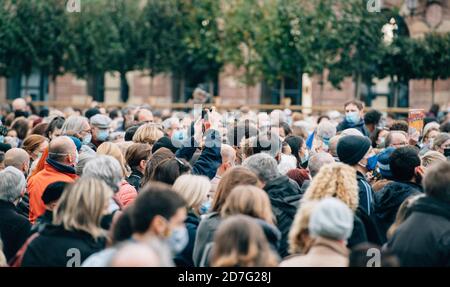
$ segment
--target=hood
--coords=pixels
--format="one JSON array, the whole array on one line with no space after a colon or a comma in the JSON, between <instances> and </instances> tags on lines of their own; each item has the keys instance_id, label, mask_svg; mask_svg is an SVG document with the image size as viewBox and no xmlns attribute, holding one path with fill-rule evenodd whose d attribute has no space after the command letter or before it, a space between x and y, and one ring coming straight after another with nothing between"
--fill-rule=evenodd
<instances>
[{"instance_id":1,"label":"hood","mask_svg":"<svg viewBox=\"0 0 450 287\"><path fill-rule=\"evenodd\" d=\"M292 180L288 177L284 175L282 175L270 181L268 181L264 187L264 190L268 193L271 198L276 198L283 199L288 197L297 196L300 194L300 188L296 182Z\"/></svg>"},{"instance_id":2,"label":"hood","mask_svg":"<svg viewBox=\"0 0 450 287\"><path fill-rule=\"evenodd\" d=\"M419 212L441 216L447 219L448 220L450 220L450 204L434 198L429 196L425 196L425 197L420 198L412 205L411 210L413 212Z\"/></svg>"},{"instance_id":3,"label":"hood","mask_svg":"<svg viewBox=\"0 0 450 287\"><path fill-rule=\"evenodd\" d=\"M375 205L378 213L392 209L392 208L400 206L403 201L408 197L422 192L422 187L416 184L407 182L391 182L385 186L385 187L375 194Z\"/></svg>"},{"instance_id":4,"label":"hood","mask_svg":"<svg viewBox=\"0 0 450 287\"><path fill-rule=\"evenodd\" d=\"M200 218L197 215L196 216L194 212L190 211L189 211L187 215L187 217L185 221L185 224L191 224L197 226L198 226L200 222Z\"/></svg>"},{"instance_id":5,"label":"hood","mask_svg":"<svg viewBox=\"0 0 450 287\"><path fill-rule=\"evenodd\" d=\"M278 245L281 238L281 233L276 226L273 225L268 223L265 221L260 219L256 219L258 223L262 228L265 235L269 243L273 244L274 246L275 244L278 249Z\"/></svg>"}]
</instances>

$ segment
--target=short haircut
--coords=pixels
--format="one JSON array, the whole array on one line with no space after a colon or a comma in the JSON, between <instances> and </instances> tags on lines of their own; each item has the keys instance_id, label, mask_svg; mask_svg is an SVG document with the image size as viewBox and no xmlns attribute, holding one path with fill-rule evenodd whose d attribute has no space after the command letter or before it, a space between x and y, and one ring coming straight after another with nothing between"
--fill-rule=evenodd
<instances>
[{"instance_id":1,"label":"short haircut","mask_svg":"<svg viewBox=\"0 0 450 287\"><path fill-rule=\"evenodd\" d=\"M21 192L25 189L26 183L25 177L21 171L14 167L10 166L5 168L4 170L0 171L0 200L12 203L16 200L21 196Z\"/></svg>"},{"instance_id":2,"label":"short haircut","mask_svg":"<svg viewBox=\"0 0 450 287\"><path fill-rule=\"evenodd\" d=\"M392 141L392 138L394 134L401 134L405 136L406 139L407 135L404 131L398 130L392 130L386 135L385 142L385 147L389 147Z\"/></svg>"},{"instance_id":3,"label":"short haircut","mask_svg":"<svg viewBox=\"0 0 450 287\"><path fill-rule=\"evenodd\" d=\"M418 154L418 149L414 147L410 146L405 146L407 147L402 147L397 149L391 154L390 159L390 169L395 180L408 181L414 178L415 172L416 167L420 166L421 162L420 158Z\"/></svg>"},{"instance_id":4,"label":"short haircut","mask_svg":"<svg viewBox=\"0 0 450 287\"><path fill-rule=\"evenodd\" d=\"M378 125L380 121L382 114L377 110L369 110L364 116L364 120L365 124L369 124Z\"/></svg>"},{"instance_id":5,"label":"short haircut","mask_svg":"<svg viewBox=\"0 0 450 287\"><path fill-rule=\"evenodd\" d=\"M344 108L345 108L350 105L355 105L360 111L364 109L364 104L360 101L356 100L353 100L349 101L344 104Z\"/></svg>"},{"instance_id":6,"label":"short haircut","mask_svg":"<svg viewBox=\"0 0 450 287\"><path fill-rule=\"evenodd\" d=\"M276 160L268 154L261 153L257 154L251 156L244 160L242 164L245 168L246 167L256 174L261 181L267 182L276 178L280 175L277 164Z\"/></svg>"},{"instance_id":7,"label":"short haircut","mask_svg":"<svg viewBox=\"0 0 450 287\"><path fill-rule=\"evenodd\" d=\"M403 120L396 120L398 121L394 121L394 122L390 128L390 131L402 131L406 133L408 133L409 130L409 126L407 122Z\"/></svg>"},{"instance_id":8,"label":"short haircut","mask_svg":"<svg viewBox=\"0 0 450 287\"><path fill-rule=\"evenodd\" d=\"M138 143L133 143L132 145L127 148L125 155L125 159L127 163L130 167L135 167L139 165L142 160L145 160L149 158L151 154L152 146L148 144Z\"/></svg>"},{"instance_id":9,"label":"short haircut","mask_svg":"<svg viewBox=\"0 0 450 287\"><path fill-rule=\"evenodd\" d=\"M136 125L129 127L130 128L126 129L124 139L126 141L132 141L133 137L137 130L142 124L138 124L140 125Z\"/></svg>"},{"instance_id":10,"label":"short haircut","mask_svg":"<svg viewBox=\"0 0 450 287\"><path fill-rule=\"evenodd\" d=\"M131 213L131 221L134 232L145 233L149 228L155 216L159 215L169 220L175 215L178 209L184 207L186 203L183 198L171 189L170 186L162 183L153 182L153 183L145 186L141 189L139 194L134 203Z\"/></svg>"},{"instance_id":11,"label":"short haircut","mask_svg":"<svg viewBox=\"0 0 450 287\"><path fill-rule=\"evenodd\" d=\"M320 153L315 154L309 159L308 166L309 172L310 170L311 177L315 177L315 176L319 171L321 167L327 164L334 163L335 161L331 154L323 152L318 152Z\"/></svg>"},{"instance_id":12,"label":"short haircut","mask_svg":"<svg viewBox=\"0 0 450 287\"><path fill-rule=\"evenodd\" d=\"M442 162L434 165L427 169L423 182L425 193L429 196L443 201L450 205L450 162Z\"/></svg>"}]
</instances>

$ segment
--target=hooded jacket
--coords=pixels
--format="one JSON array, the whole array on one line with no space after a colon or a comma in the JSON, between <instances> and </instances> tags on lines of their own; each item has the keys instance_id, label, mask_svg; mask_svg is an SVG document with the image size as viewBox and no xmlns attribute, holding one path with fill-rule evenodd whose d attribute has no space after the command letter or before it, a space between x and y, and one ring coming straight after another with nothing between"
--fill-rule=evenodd
<instances>
[{"instance_id":1,"label":"hooded jacket","mask_svg":"<svg viewBox=\"0 0 450 287\"><path fill-rule=\"evenodd\" d=\"M344 119L341 123L339 123L336 129L337 129L337 132L341 132L342 131L350 128L354 128L360 131L364 136L369 137L370 135L370 134L366 127L363 119L360 119L359 123L355 124L353 124Z\"/></svg>"},{"instance_id":2,"label":"hooded jacket","mask_svg":"<svg viewBox=\"0 0 450 287\"><path fill-rule=\"evenodd\" d=\"M391 182L385 186L382 190L374 194L375 209L374 210L374 219L377 224L379 230L384 244L387 240L386 235L388 228L394 223L396 215L400 206L406 198L410 196L422 193L423 191L421 186L414 183L408 182Z\"/></svg>"},{"instance_id":3,"label":"hooded jacket","mask_svg":"<svg viewBox=\"0 0 450 287\"><path fill-rule=\"evenodd\" d=\"M300 188L296 182L283 175L281 175L270 181L266 182L264 189L268 194L270 199L273 213L276 218L276 224L281 233L281 238L280 245L278 250L281 257L284 257L288 255L288 237L289 231L298 208L300 199L301 199Z\"/></svg>"},{"instance_id":4,"label":"hooded jacket","mask_svg":"<svg viewBox=\"0 0 450 287\"><path fill-rule=\"evenodd\" d=\"M401 266L414 267L418 266L423 267L450 267L450 203L439 200L428 196L417 199L411 208L411 215L399 227L387 244L388 248L398 256Z\"/></svg>"}]
</instances>

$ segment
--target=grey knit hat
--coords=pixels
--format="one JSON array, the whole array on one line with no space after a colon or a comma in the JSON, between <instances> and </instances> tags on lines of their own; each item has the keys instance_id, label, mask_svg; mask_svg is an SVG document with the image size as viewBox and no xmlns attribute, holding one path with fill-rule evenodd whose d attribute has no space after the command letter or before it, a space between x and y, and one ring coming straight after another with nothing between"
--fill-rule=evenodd
<instances>
[{"instance_id":1,"label":"grey knit hat","mask_svg":"<svg viewBox=\"0 0 450 287\"><path fill-rule=\"evenodd\" d=\"M351 235L353 228L354 215L350 208L341 201L335 198L326 198L319 202L311 215L309 223L309 231L312 236L317 237L319 236L334 240L347 240Z\"/></svg>"}]
</instances>

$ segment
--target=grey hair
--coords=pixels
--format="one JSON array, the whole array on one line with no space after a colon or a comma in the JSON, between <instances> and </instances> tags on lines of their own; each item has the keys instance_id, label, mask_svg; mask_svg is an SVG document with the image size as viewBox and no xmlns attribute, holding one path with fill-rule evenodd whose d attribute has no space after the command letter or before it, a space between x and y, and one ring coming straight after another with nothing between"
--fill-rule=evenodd
<instances>
[{"instance_id":1,"label":"grey hair","mask_svg":"<svg viewBox=\"0 0 450 287\"><path fill-rule=\"evenodd\" d=\"M434 150L438 150L442 144L443 144L448 140L450 140L450 134L446 133L441 133L437 135L434 140L433 143L432 149Z\"/></svg>"},{"instance_id":2,"label":"grey hair","mask_svg":"<svg viewBox=\"0 0 450 287\"><path fill-rule=\"evenodd\" d=\"M321 167L327 164L334 163L335 161L333 157L333 156L328 153L322 152L320 152L314 155L309 159L308 166L309 172L310 170L311 177L315 177L315 176L319 171Z\"/></svg>"},{"instance_id":3,"label":"grey hair","mask_svg":"<svg viewBox=\"0 0 450 287\"><path fill-rule=\"evenodd\" d=\"M334 136L336 135L336 127L329 121L323 121L318 125L317 130L317 136L323 139L325 138L329 140L330 139Z\"/></svg>"},{"instance_id":4,"label":"grey hair","mask_svg":"<svg viewBox=\"0 0 450 287\"><path fill-rule=\"evenodd\" d=\"M9 166L0 172L0 200L12 203L18 199L21 195L22 191L26 188L26 180L22 172L15 167Z\"/></svg>"},{"instance_id":5,"label":"grey hair","mask_svg":"<svg viewBox=\"0 0 450 287\"><path fill-rule=\"evenodd\" d=\"M78 176L82 176L83 174L83 170L87 163L93 159L96 158L96 154L95 153L83 152L79 154L79 159L75 169Z\"/></svg>"},{"instance_id":6,"label":"grey hair","mask_svg":"<svg viewBox=\"0 0 450 287\"><path fill-rule=\"evenodd\" d=\"M277 163L275 159L269 155L265 153L260 153L251 156L245 160L242 165L248 168L256 174L262 182L267 182L276 178L280 175L278 168Z\"/></svg>"},{"instance_id":7,"label":"grey hair","mask_svg":"<svg viewBox=\"0 0 450 287\"><path fill-rule=\"evenodd\" d=\"M108 155L100 155L88 161L83 169L82 173L83 177L92 177L103 180L114 192L117 192L119 188L119 184L122 179L122 169L119 162L113 157Z\"/></svg>"},{"instance_id":8,"label":"grey hair","mask_svg":"<svg viewBox=\"0 0 450 287\"><path fill-rule=\"evenodd\" d=\"M86 117L80 116L70 116L64 123L62 127L62 134L67 134L67 132L79 133L83 131L84 125L89 123Z\"/></svg>"},{"instance_id":9,"label":"grey hair","mask_svg":"<svg viewBox=\"0 0 450 287\"><path fill-rule=\"evenodd\" d=\"M164 130L167 130L171 128L173 124L178 123L179 123L180 120L178 118L172 117L170 118L169 118L163 121L162 124Z\"/></svg>"}]
</instances>

